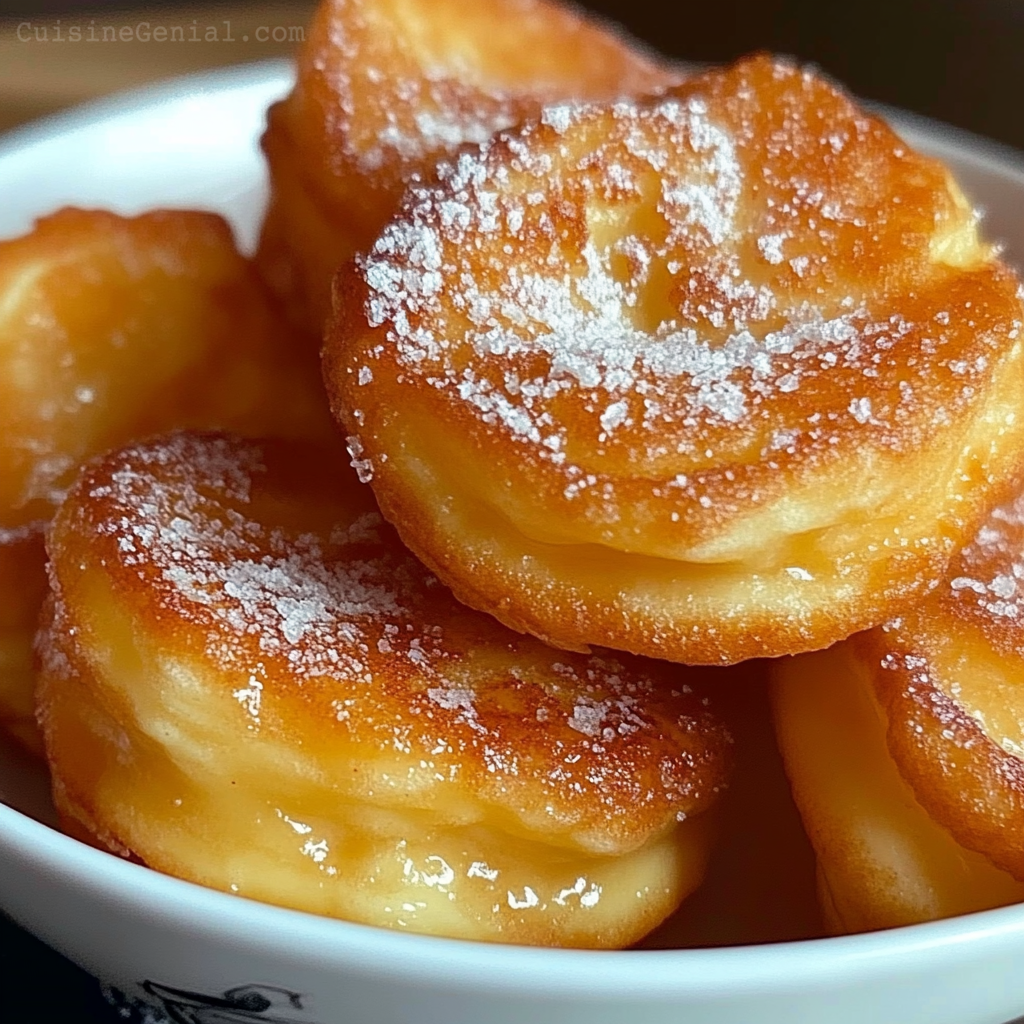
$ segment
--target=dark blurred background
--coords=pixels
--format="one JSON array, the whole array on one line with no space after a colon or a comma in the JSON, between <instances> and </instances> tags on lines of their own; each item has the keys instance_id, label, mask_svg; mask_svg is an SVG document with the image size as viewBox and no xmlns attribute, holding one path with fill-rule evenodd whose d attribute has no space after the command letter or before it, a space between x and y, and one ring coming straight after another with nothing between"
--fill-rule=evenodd
<instances>
[{"instance_id":1,"label":"dark blurred background","mask_svg":"<svg viewBox=\"0 0 1024 1024\"><path fill-rule=\"evenodd\" d=\"M706 0L689 3L676 0L592 0L582 5L625 24L636 35L668 54L694 61L718 63L761 48L814 62L863 97L913 110L1024 149L1024 0ZM308 0L208 3L195 6L156 2L135 5L65 0L0 0L0 130L94 97L156 79L214 66L289 54L294 47L294 28L304 26L314 5ZM0 917L0 984L5 992L0 1020L20 1024L108 1024L131 1019L130 1012L108 1010L92 980ZM139 24L196 26L204 42L163 42L137 39ZM85 33L91 25L128 29L129 41L90 44L66 39L72 25ZM260 27L284 30L276 33L256 33Z\"/></svg>"},{"instance_id":2,"label":"dark blurred background","mask_svg":"<svg viewBox=\"0 0 1024 1024\"><path fill-rule=\"evenodd\" d=\"M638 36L670 54L697 61L724 61L756 49L768 49L813 61L864 97L901 106L1024 148L1024 59L1024 0L701 0L588 0L582 5L624 23ZM288 53L289 41L257 40L252 29L258 26L303 26L313 5L309 0L209 3L193 6L149 0L149 4L78 2L71 0L0 0L0 128L91 96L182 71ZM37 43L23 39L30 31L61 21L62 26L97 24L131 28L143 20L218 30L220 38L212 43L127 42L112 44Z\"/></svg>"},{"instance_id":3,"label":"dark blurred background","mask_svg":"<svg viewBox=\"0 0 1024 1024\"><path fill-rule=\"evenodd\" d=\"M1024 0L783 0L704 0L700 3L666 0L665 5L649 0L594 0L585 5L612 17L621 16L636 34L663 50L686 58L719 62L762 48L816 63L862 97L904 107L1024 148L1024 60Z\"/></svg>"}]
</instances>

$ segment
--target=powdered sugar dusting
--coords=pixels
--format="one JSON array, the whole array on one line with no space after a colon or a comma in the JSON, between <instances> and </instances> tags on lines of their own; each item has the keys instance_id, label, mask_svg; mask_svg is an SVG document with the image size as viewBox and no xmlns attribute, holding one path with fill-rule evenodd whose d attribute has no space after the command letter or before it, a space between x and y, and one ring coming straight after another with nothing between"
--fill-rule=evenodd
<instances>
[{"instance_id":1,"label":"powdered sugar dusting","mask_svg":"<svg viewBox=\"0 0 1024 1024\"><path fill-rule=\"evenodd\" d=\"M564 654L512 633L489 617L463 608L408 554L377 512L339 504L329 533L276 526L274 508L287 499L280 467L295 461L296 452L215 435L178 434L122 450L91 469L82 480L85 502L70 501L76 531L99 535L108 567L143 582L140 593L159 602L162 622L177 621L233 697L247 729L257 732L281 721L282 702L298 702L309 742L324 729L375 746L402 765L390 788L467 784L480 800L506 805L531 827L578 828L590 849L605 849L709 804L724 780L726 735L694 693L666 694L655 678L612 657ZM59 566L54 578L60 607Z\"/></svg>"},{"instance_id":2,"label":"powdered sugar dusting","mask_svg":"<svg viewBox=\"0 0 1024 1024\"><path fill-rule=\"evenodd\" d=\"M376 358L396 359L398 371L454 396L484 424L524 446L523 456L559 467L567 500L587 495L588 513L616 520L615 481L568 458L574 447L599 457L628 449L642 462L704 464L714 455L709 438L721 439L733 425L758 442L765 464L776 466L800 450L834 451L841 435L871 432L885 445L897 447L924 394L908 372L884 403L873 396L880 373L896 365L893 350L923 343L932 351L949 343L948 322L923 326L895 312L880 313L867 294L807 285L812 276L825 281L838 225L868 231L860 210L810 182L799 167L778 180L775 166L795 144L813 149L822 161L855 160L862 142L871 161L872 126L849 112L838 150L836 129L812 138L801 114L763 140L734 112L728 116L693 84L657 99L608 105L562 104L439 167L436 183L412 185L401 210L361 262L368 325L383 328L388 342L365 355L353 373L373 377ZM751 235L749 206L769 181L774 192L761 202L760 228ZM950 359L949 369L966 377L982 372L972 363L957 370ZM791 82L803 79L784 66L777 73ZM757 103L749 91L730 103ZM847 394L829 382L842 374ZM974 394L966 380L959 401Z\"/></svg>"},{"instance_id":3,"label":"powdered sugar dusting","mask_svg":"<svg viewBox=\"0 0 1024 1024\"><path fill-rule=\"evenodd\" d=\"M971 543L963 549L948 585L950 591L958 601L969 603L987 615L1001 621L1024 621L1024 493L992 512Z\"/></svg>"},{"instance_id":4,"label":"powdered sugar dusting","mask_svg":"<svg viewBox=\"0 0 1024 1024\"><path fill-rule=\"evenodd\" d=\"M440 169L441 186L412 188L404 216L388 226L361 266L370 291L365 314L371 327L385 324L403 365L421 371L429 365L435 387L454 390L488 422L541 449L540 456L561 464L565 430L549 409L560 393L579 388L605 392L610 399L599 416L599 429L609 436L630 416L656 429L668 399L685 398L684 416L739 422L761 398L800 387L801 362L832 348L849 352L865 334L867 315L856 308L829 318L806 302L792 312L779 329L767 327L777 310L773 292L741 279L730 247L736 240L735 219L742 173L730 137L709 120L705 104L697 96L685 104L670 98L646 108L621 102L612 109L616 132L602 147L615 152L613 186L644 202L633 180L664 168L668 153L689 153L685 174L665 177L654 202L667 234L662 244L630 233L603 248L593 236L581 246L582 263L561 247L552 208L566 202L567 182L552 179L544 145L532 146L528 129ZM673 318L650 327L641 317L652 259L668 260L674 248L708 251L721 304L707 315L719 329L706 334ZM550 255L540 263L525 251L511 258L503 251L490 261L480 253L479 237L500 236L512 219L520 232L551 239ZM588 168L611 159L603 150L596 155L587 151L571 169L573 185L587 194L578 211L584 221L602 183ZM506 371L497 378L451 360L451 305L464 326L458 332L479 358ZM598 116L597 108L561 106L541 119L561 134ZM538 364L545 366L541 375L524 376L518 366ZM520 179L512 187L504 161L509 157ZM684 266L667 266L685 283ZM531 206L530 189L543 199Z\"/></svg>"},{"instance_id":5,"label":"powdered sugar dusting","mask_svg":"<svg viewBox=\"0 0 1024 1024\"><path fill-rule=\"evenodd\" d=\"M262 655L287 658L292 672L303 678L330 675L341 667L364 674L367 666L355 653L338 651L343 639L356 650L366 639L365 624L400 616L403 609L395 587L409 571L401 560L344 558L349 541L343 530L328 539L310 534L294 535L263 527L237 510L249 503L253 479L264 472L258 448L222 439L197 439L180 434L159 446L132 449L108 483L93 489L90 497L112 500L122 511L99 526L100 532L116 536L121 563L145 574L155 570L174 595L175 604L187 618L213 625L208 641L211 655L230 664L236 658L231 636L254 636ZM258 716L260 684L259 672L235 693L241 704ZM359 520L356 544L365 543L366 523Z\"/></svg>"},{"instance_id":6,"label":"powdered sugar dusting","mask_svg":"<svg viewBox=\"0 0 1024 1024\"><path fill-rule=\"evenodd\" d=\"M950 269L932 260L931 245L937 224L958 225L946 177L940 167L907 151L890 131L809 73L759 58L696 79L656 97L608 104L561 103L440 165L431 180L412 184L397 215L357 266L367 288L363 312L372 332L345 360L349 377L436 389L483 426L476 439L506 437L519 447L519 462L545 477L575 508L568 513L576 523L589 518L596 543L620 543L616 526L632 519L642 480L658 500L681 469L691 478L663 511L686 537L771 499L782 475L830 465L849 444L885 454L925 445L981 399L997 353L1011 344L1020 326L1020 305L1009 298L1001 268L990 274L991 304L974 303L948 289ZM377 392L358 399L368 418L349 423L369 449L379 451Z\"/></svg>"},{"instance_id":7,"label":"powdered sugar dusting","mask_svg":"<svg viewBox=\"0 0 1024 1024\"><path fill-rule=\"evenodd\" d=\"M560 6L521 0L506 6L505 17L514 19L520 39L545 39L533 70L517 66L511 75L489 50L489 34L505 28L486 7L462 25L454 12L437 15L426 1L408 6L371 3L366 0L330 0L321 10L302 55L298 95L311 80L315 91L325 88L330 101L320 103L315 117L323 119L324 137L337 164L353 164L364 175L408 181L427 172L431 156L453 152L465 144L483 144L495 133L537 112L542 102L572 95L612 97L618 93L645 93L661 85L667 76L609 34ZM592 55L591 68L572 63L573 71L563 71L546 41L558 37L567 49L584 48ZM547 116L552 126L564 131L574 114L570 105L555 106ZM421 19L436 18L436 24L425 31Z\"/></svg>"},{"instance_id":8,"label":"powdered sugar dusting","mask_svg":"<svg viewBox=\"0 0 1024 1024\"><path fill-rule=\"evenodd\" d=\"M403 27L379 23L379 14L357 0L334 0L328 31L329 45L313 54L313 71L327 84L333 100L323 112L327 137L338 146L338 158L353 162L364 175L384 170L409 175L430 153L454 150L463 143L483 143L498 130L514 123L522 103L500 91L460 87L453 67L427 64L406 52Z\"/></svg>"}]
</instances>

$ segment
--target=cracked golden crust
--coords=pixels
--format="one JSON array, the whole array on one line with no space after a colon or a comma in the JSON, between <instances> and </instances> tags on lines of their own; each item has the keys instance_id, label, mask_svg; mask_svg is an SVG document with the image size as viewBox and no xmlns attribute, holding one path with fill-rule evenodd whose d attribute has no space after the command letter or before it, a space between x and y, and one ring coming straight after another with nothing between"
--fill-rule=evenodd
<instances>
[{"instance_id":1,"label":"cracked golden crust","mask_svg":"<svg viewBox=\"0 0 1024 1024\"><path fill-rule=\"evenodd\" d=\"M88 466L55 522L49 538L56 621L42 636L41 714L65 812L157 867L226 887L230 879L199 849L185 850L172 813L159 810L178 773L183 794L201 790L212 808L256 797L302 823L316 819L334 836L367 828L406 844L465 844L534 860L539 853L561 872L605 877L610 910L576 918L555 902L531 916L489 911L496 894L488 891L474 937L582 944L625 944L658 922L696 882L708 842L688 820L712 805L727 776L730 740L707 703L703 676L604 652L587 656L558 653L458 604L402 547L366 493L331 454L295 446L241 442L223 436L178 434L113 453ZM360 854L347 869L333 857L325 861L355 896L332 887L338 914L388 924L390 910L374 905L372 878L359 877ZM277 893L260 881L260 898L310 908L333 883L318 872L311 884ZM153 797L134 792L127 801L109 762L120 757L156 779ZM103 749L109 777L81 784L74 766L79 743ZM214 844L246 843L207 821ZM82 727L90 718L73 706L91 707L107 725ZM252 837L257 846L282 820L279 816ZM427 923L416 929L446 931L450 926Z\"/></svg>"},{"instance_id":2,"label":"cracked golden crust","mask_svg":"<svg viewBox=\"0 0 1024 1024\"><path fill-rule=\"evenodd\" d=\"M410 187L400 211L366 256L341 269L323 357L334 413L350 433L355 462L407 543L467 602L567 649L597 643L697 664L818 648L882 621L929 587L1018 466L1024 439L1015 399L1023 363L1018 279L977 240L972 213L943 166L911 151L884 125L807 71L757 58L694 78L657 98L607 107L564 104L441 167L438 182Z\"/></svg>"},{"instance_id":3,"label":"cracked golden crust","mask_svg":"<svg viewBox=\"0 0 1024 1024\"><path fill-rule=\"evenodd\" d=\"M370 243L395 209L407 183L429 177L437 161L464 143L482 142L494 132L536 113L542 103L566 98L605 99L651 91L681 80L681 71L659 62L609 28L557 4L539 0L326 0L319 7L299 55L297 84L287 99L271 108L263 144L271 176L271 199L256 259L268 281L289 305L295 319L318 339L330 310L330 280L338 264Z\"/></svg>"}]
</instances>

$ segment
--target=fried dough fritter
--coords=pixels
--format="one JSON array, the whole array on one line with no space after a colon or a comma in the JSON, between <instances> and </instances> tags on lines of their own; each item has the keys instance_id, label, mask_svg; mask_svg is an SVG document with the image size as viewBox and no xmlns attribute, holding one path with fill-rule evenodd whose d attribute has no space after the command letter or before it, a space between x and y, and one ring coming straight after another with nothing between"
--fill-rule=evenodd
<instances>
[{"instance_id":1,"label":"fried dough fritter","mask_svg":"<svg viewBox=\"0 0 1024 1024\"><path fill-rule=\"evenodd\" d=\"M40 633L40 710L58 810L106 847L178 876L269 902L400 929L495 941L583 946L626 946L656 925L698 884L708 855L707 810L726 781L731 741L704 697L704 674L605 653L566 656L463 607L405 550L341 462L311 447L242 441L222 435L175 434L109 454L87 466L48 533L53 598L49 626Z\"/></svg>"},{"instance_id":2,"label":"fried dough fritter","mask_svg":"<svg viewBox=\"0 0 1024 1024\"><path fill-rule=\"evenodd\" d=\"M976 850L964 846L926 810L920 796L892 756L893 726L875 696L872 674L880 671L858 655L859 637L825 651L781 661L774 686L775 718L778 738L795 799L816 854L819 901L827 928L834 933L851 933L907 925L1024 901L1024 881L1019 881ZM942 763L933 762L929 769L934 787ZM951 783L965 776L961 768Z\"/></svg>"},{"instance_id":3,"label":"fried dough fritter","mask_svg":"<svg viewBox=\"0 0 1024 1024\"><path fill-rule=\"evenodd\" d=\"M760 56L694 78L656 98L607 106L564 104L441 167L436 183L415 185L367 255L347 264L336 281L336 310L325 347L325 377L335 414L348 432L354 463L409 546L467 603L567 650L593 643L688 663L727 663L818 648L892 617L930 586L1022 464L1024 420L1019 414L1024 309L1018 279L978 238L974 214L944 166L909 149L889 128L810 72Z\"/></svg>"},{"instance_id":4,"label":"fried dough fritter","mask_svg":"<svg viewBox=\"0 0 1024 1024\"><path fill-rule=\"evenodd\" d=\"M271 199L256 260L276 293L289 305L294 319L319 341L331 308L330 279L343 260L370 244L396 208L407 183L430 177L437 160L465 143L476 143L538 111L543 102L571 98L604 100L656 90L683 78L680 69L659 63L607 28L549 0L323 0L299 56L297 83L289 98L271 108L263 144L271 179Z\"/></svg>"},{"instance_id":5,"label":"fried dough fritter","mask_svg":"<svg viewBox=\"0 0 1024 1024\"><path fill-rule=\"evenodd\" d=\"M0 674L0 720L30 746L38 747L31 712L30 644L45 587L41 535L80 465L89 456L138 436L178 427L224 427L251 434L327 438L332 430L317 366L265 294L252 266L237 253L229 226L218 215L163 210L128 219L108 212L66 209L40 220L30 234L0 243L0 591Z\"/></svg>"},{"instance_id":6,"label":"fried dough fritter","mask_svg":"<svg viewBox=\"0 0 1024 1024\"><path fill-rule=\"evenodd\" d=\"M955 559L942 584L925 600L882 628L855 639L860 660L870 666L875 694L890 724L886 735L893 758L929 813L967 847L978 850L1024 883L1024 534L1024 494L994 509L974 538Z\"/></svg>"},{"instance_id":7,"label":"fried dough fritter","mask_svg":"<svg viewBox=\"0 0 1024 1024\"><path fill-rule=\"evenodd\" d=\"M904 793L904 807L891 814L887 826L900 843L918 842L905 837L933 833L950 866L942 881L931 881L928 870L915 863L894 864L882 849L850 839L866 830L864 814L849 810L869 799L862 794L869 774L849 766L842 770L853 799L824 798L823 759L815 765L807 751L823 743L861 746L866 727L839 724L857 718L843 715L826 728L813 718L815 703L839 699L812 693L811 670L798 658L783 674L778 716L783 749L808 830L821 833L815 845L841 923L847 929L918 921L1024 899L1024 495L995 509L954 561L939 586L913 608L882 627L857 636L817 658L817 675L829 678L825 690L851 694L843 699L871 707L875 773L885 772ZM836 731L854 729L850 737L836 738Z\"/></svg>"}]
</instances>

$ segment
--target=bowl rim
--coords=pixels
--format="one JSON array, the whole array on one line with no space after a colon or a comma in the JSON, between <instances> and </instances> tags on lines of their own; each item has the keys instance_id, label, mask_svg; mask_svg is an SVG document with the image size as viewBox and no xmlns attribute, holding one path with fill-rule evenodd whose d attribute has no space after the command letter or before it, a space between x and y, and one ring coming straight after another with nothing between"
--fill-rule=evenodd
<instances>
[{"instance_id":1,"label":"bowl rim","mask_svg":"<svg viewBox=\"0 0 1024 1024\"><path fill-rule=\"evenodd\" d=\"M584 1000L629 996L647 1000L713 997L727 990L733 995L764 996L772 992L844 987L937 965L980 961L1006 951L1008 941L1024 953L1024 903L885 931L766 944L705 948L601 951L493 944L399 932L271 905L174 878L91 847L0 801L0 848L6 856L45 877L54 890L71 886L167 928L252 951L281 951L327 969L340 966L395 982L521 995L525 976L532 994ZM72 133L87 132L104 122L133 117L200 93L250 92L262 96L278 87L284 92L292 78L292 62L274 59L185 75L140 88L126 90L44 118L0 135L0 161ZM979 169L1012 181L1024 191L1024 155L1005 145L921 116L873 103L869 105L915 145L924 143L944 158L954 153Z\"/></svg>"},{"instance_id":2,"label":"bowl rim","mask_svg":"<svg viewBox=\"0 0 1024 1024\"><path fill-rule=\"evenodd\" d=\"M884 975L906 975L927 964L986 960L1015 939L1024 948L1024 904L877 932L755 945L657 950L586 950L497 944L406 933L271 905L172 877L87 845L0 803L0 842L22 862L54 880L53 885L87 889L100 900L137 913L153 924L252 952L277 950L299 955L305 964L336 970L340 965L383 980L437 987L455 986L511 996L522 991L522 979L528 977L532 994L574 999L589 999L632 994L648 1000L711 997L727 990L733 995L766 996L773 991L849 988Z\"/></svg>"},{"instance_id":3,"label":"bowl rim","mask_svg":"<svg viewBox=\"0 0 1024 1024\"><path fill-rule=\"evenodd\" d=\"M0 841L21 860L58 879L57 885L88 889L101 899L143 914L147 920L239 947L299 949L303 959L329 969L343 963L367 974L421 984L440 985L449 980L494 992L521 990L521 978L529 977L531 990L577 997L593 997L632 990L650 997L719 992L725 984L733 993L852 985L881 973L904 974L934 954L963 964L968 945L971 959L980 959L1012 937L1024 941L1024 903L886 931L753 945L674 949L589 950L498 944L397 932L261 902L187 882L86 845L6 805L0 803Z\"/></svg>"},{"instance_id":4,"label":"bowl rim","mask_svg":"<svg viewBox=\"0 0 1024 1024\"><path fill-rule=\"evenodd\" d=\"M98 121L134 115L154 106L163 105L202 93L281 89L282 95L294 80L294 62L286 58L269 58L174 76L141 86L126 88L42 117L0 133L0 159L6 159L18 150L50 141L65 134L91 129ZM887 120L899 135L906 133L917 139L926 138L933 148L938 144L946 152L956 152L961 159L967 156L975 166L1016 179L1024 189L1024 151L957 126L887 104L867 100L860 102L862 106Z\"/></svg>"},{"instance_id":5,"label":"bowl rim","mask_svg":"<svg viewBox=\"0 0 1024 1024\"><path fill-rule=\"evenodd\" d=\"M94 129L98 122L133 116L146 111L205 93L264 91L279 87L283 95L294 79L294 63L286 58L270 58L168 77L142 86L126 88L44 116L0 133L0 159L8 159L17 151L52 141L68 134Z\"/></svg>"}]
</instances>

